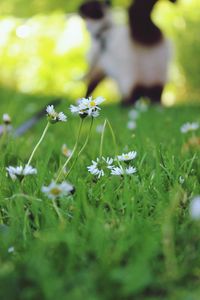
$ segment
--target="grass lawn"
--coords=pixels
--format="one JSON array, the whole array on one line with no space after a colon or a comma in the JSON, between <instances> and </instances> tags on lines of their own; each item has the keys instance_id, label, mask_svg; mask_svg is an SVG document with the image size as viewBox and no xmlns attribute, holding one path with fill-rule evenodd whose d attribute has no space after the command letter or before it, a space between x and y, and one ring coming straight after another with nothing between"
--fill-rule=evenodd
<instances>
[{"instance_id":1,"label":"grass lawn","mask_svg":"<svg viewBox=\"0 0 200 300\"><path fill-rule=\"evenodd\" d=\"M47 300L55 299L64 300L124 300L200 300L200 220L193 220L189 212L190 204L194 196L200 195L200 147L198 138L200 130L184 134L179 131L183 123L200 121L199 106L165 108L151 107L146 112L142 112L136 122L138 127L133 131L127 128L129 110L118 105L103 106L99 117L95 119L89 142L66 180L75 185L75 194L53 201L41 192L41 187L49 185L53 177L65 160L60 149L65 142L71 150L76 140L80 118L71 114L68 108L69 104L65 102L58 107L68 115L68 122L52 125L41 145L36 152L31 165L37 168L38 174L34 176L27 176L21 183L17 180L13 182L6 174L6 167L10 165L15 166L26 163L46 124L46 117L31 130L23 136L15 139L9 138L0 139L0 295L0 300ZM112 126L116 140L116 146L108 125L105 129L102 151L104 156L112 157L131 151L138 151L133 163L137 170L132 176L104 176L98 179L88 172L87 168L100 154L101 133L96 131L97 125L103 124L106 117ZM13 126L17 126L32 115L40 107L50 100L41 98L25 96L1 90L0 95L0 116L7 112L12 116ZM84 121L78 149L84 144L90 125L89 116ZM67 168L73 164L73 157Z\"/></svg>"}]
</instances>

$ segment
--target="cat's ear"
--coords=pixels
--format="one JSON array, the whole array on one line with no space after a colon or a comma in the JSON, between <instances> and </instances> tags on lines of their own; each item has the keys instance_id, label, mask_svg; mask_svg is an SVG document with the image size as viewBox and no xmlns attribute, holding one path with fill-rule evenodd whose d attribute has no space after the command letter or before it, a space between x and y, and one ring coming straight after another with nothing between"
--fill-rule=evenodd
<instances>
[{"instance_id":1,"label":"cat's ear","mask_svg":"<svg viewBox=\"0 0 200 300\"><path fill-rule=\"evenodd\" d=\"M112 0L104 0L104 2L106 5L107 6L111 7L112 5Z\"/></svg>"}]
</instances>

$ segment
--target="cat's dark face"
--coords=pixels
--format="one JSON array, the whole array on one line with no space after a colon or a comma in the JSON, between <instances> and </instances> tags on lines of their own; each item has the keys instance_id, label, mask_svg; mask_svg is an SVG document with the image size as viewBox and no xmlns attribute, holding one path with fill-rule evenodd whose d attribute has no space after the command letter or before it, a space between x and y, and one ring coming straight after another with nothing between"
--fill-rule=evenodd
<instances>
[{"instance_id":1,"label":"cat's dark face","mask_svg":"<svg viewBox=\"0 0 200 300\"><path fill-rule=\"evenodd\" d=\"M99 31L103 28L110 18L109 15L109 11L110 1L106 0L102 1L92 0L88 0L82 4L79 9L79 13L86 22L86 26L89 32L94 36L98 35Z\"/></svg>"},{"instance_id":2,"label":"cat's dark face","mask_svg":"<svg viewBox=\"0 0 200 300\"><path fill-rule=\"evenodd\" d=\"M109 1L103 1L93 0L89 0L91 1L87 1L81 5L79 9L79 13L84 19L99 20L103 19L106 13L106 10L109 5Z\"/></svg>"}]
</instances>

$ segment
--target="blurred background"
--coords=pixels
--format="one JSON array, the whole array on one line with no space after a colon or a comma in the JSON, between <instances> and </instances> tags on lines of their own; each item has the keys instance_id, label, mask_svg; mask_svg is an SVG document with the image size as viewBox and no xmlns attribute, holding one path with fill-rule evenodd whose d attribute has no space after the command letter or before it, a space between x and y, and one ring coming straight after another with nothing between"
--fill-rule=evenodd
<instances>
[{"instance_id":1,"label":"blurred background","mask_svg":"<svg viewBox=\"0 0 200 300\"><path fill-rule=\"evenodd\" d=\"M1 89L6 89L18 92L20 94L69 97L73 99L83 96L86 88L85 84L81 80L88 68L85 57L90 45L90 40L83 21L76 13L78 7L83 0L1 0L0 5L0 83ZM174 60L170 68L169 81L164 94L163 101L167 106L182 102L199 102L200 82L200 0L179 0L178 6L171 4L164 0L157 5L153 15L154 20L174 43ZM96 90L96 94L100 94L113 102L119 101L119 94L115 82L106 79ZM117 23L126 23L125 7L130 4L130 0L115 0L113 11Z\"/></svg>"}]
</instances>

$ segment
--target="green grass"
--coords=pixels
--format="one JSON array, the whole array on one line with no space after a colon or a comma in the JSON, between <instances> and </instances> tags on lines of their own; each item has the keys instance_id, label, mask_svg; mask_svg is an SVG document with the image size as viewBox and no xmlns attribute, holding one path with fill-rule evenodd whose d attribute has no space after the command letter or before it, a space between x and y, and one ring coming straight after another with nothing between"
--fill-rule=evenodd
<instances>
[{"instance_id":1,"label":"green grass","mask_svg":"<svg viewBox=\"0 0 200 300\"><path fill-rule=\"evenodd\" d=\"M46 124L45 119L23 137L1 144L0 175L0 299L31 300L45 299L74 300L84 299L91 300L130 300L200 300L200 258L199 254L200 244L199 236L200 223L191 219L188 209L193 196L200 194L200 172L199 149L194 149L184 152L183 146L189 136L180 133L180 126L187 121L199 121L199 106L179 107L158 109L153 107L141 115L137 123L137 128L134 133L126 128L129 110L116 106L104 106L99 117L95 122L89 143L69 176L69 181L75 185L76 191L73 196L63 198L58 201L59 209L65 221L61 223L52 206L52 202L41 193L41 185L48 185L64 159L59 150L64 142L72 149L75 142L79 122L79 118L72 117L68 111L68 104L63 103L60 108L69 114L68 123L52 125L45 139L35 155L32 165L38 168L38 176L25 178L21 186L18 182L13 183L10 178L6 177L5 167L9 165L18 165L27 161ZM116 177L103 178L97 181L87 171L87 167L99 154L101 135L96 132L96 125L103 123L106 117L111 123L117 139L117 154L135 149L138 153L135 164L138 171L135 175L123 179ZM0 115L7 111L12 117L14 127L21 123L43 104L47 103L48 99L16 95L11 92L1 91L1 100ZM110 132L106 128L103 152L104 156L115 156L115 149ZM79 147L83 143L87 134L90 121L86 119ZM183 176L185 181L181 186L178 176ZM7 251L12 246L16 249L12 254Z\"/></svg>"}]
</instances>

